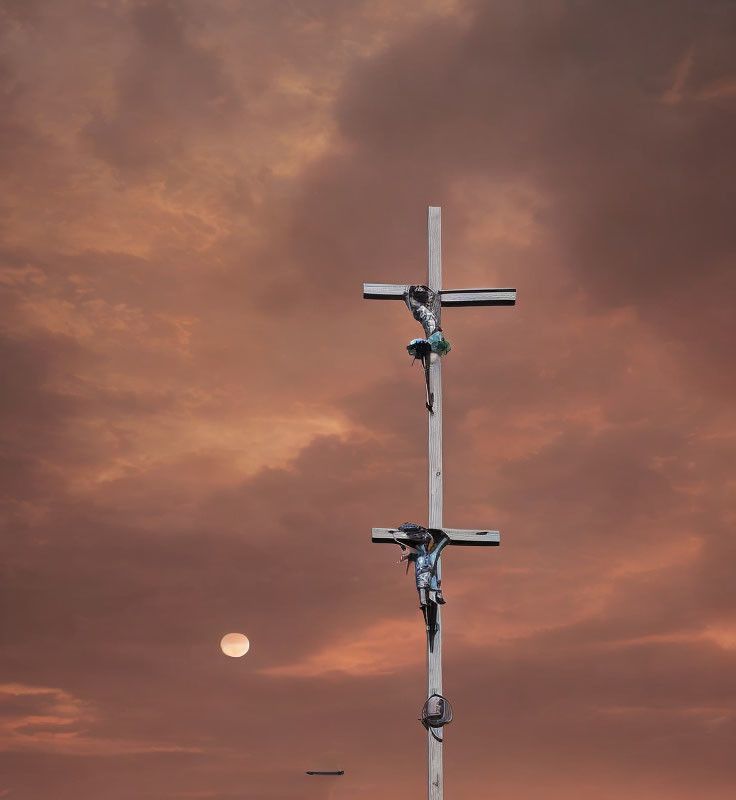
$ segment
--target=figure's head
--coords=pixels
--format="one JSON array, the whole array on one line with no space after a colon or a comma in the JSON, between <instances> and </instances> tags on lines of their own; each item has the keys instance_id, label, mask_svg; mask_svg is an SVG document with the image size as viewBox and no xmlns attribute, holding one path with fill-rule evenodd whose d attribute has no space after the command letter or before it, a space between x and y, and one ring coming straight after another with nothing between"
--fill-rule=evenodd
<instances>
[{"instance_id":1,"label":"figure's head","mask_svg":"<svg viewBox=\"0 0 736 800\"><path fill-rule=\"evenodd\" d=\"M396 540L405 542L407 545L415 547L423 545L428 548L433 540L431 535L427 529L417 524L406 523L398 529L399 533L396 536Z\"/></svg>"},{"instance_id":2,"label":"figure's head","mask_svg":"<svg viewBox=\"0 0 736 800\"><path fill-rule=\"evenodd\" d=\"M409 287L409 297L422 305L428 306L434 298L434 293L427 286L421 285L414 285Z\"/></svg>"}]
</instances>

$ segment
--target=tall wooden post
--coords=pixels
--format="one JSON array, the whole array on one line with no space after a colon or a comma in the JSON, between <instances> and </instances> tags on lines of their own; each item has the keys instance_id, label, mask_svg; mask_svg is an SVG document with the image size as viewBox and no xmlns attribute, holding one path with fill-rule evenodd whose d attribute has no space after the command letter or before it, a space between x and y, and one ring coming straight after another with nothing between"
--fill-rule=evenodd
<instances>
[{"instance_id":1,"label":"tall wooden post","mask_svg":"<svg viewBox=\"0 0 736 800\"><path fill-rule=\"evenodd\" d=\"M430 380L434 397L434 413L428 414L429 508L429 528L443 528L442 414L443 410L441 360L438 356L430 366ZM441 208L429 206L428 211L428 287L438 292L442 289L441 232ZM443 695L442 676L442 636L441 609L437 607L437 630L432 648L427 636L427 671L428 679L427 696ZM436 740L430 728L427 732L428 750L428 800L443 800L443 743ZM438 578L441 578L441 563L438 563Z\"/></svg>"},{"instance_id":2,"label":"tall wooden post","mask_svg":"<svg viewBox=\"0 0 736 800\"><path fill-rule=\"evenodd\" d=\"M434 394L433 403L428 416L429 506L428 525L430 529L441 530L453 546L496 546L500 544L499 531L444 528L443 521L442 413L443 403L440 357L431 360L429 372L428 403L430 390ZM499 306L513 306L516 301L516 289L500 289L478 288L451 290L442 290L441 239L441 208L428 207L428 275L427 286L439 294L440 302L433 310L440 325L440 307ZM444 730L441 726L439 730L428 727L428 800L443 800L443 760L442 753ZM442 627L440 606L435 604L437 628L433 635L427 634L427 647L428 699L434 695L443 695L442 676ZM367 299L399 300L404 301L410 289L418 287L401 284L384 284L364 283L362 296ZM401 530L394 528L372 528L372 542L396 544ZM441 560L437 558L437 578L441 581Z\"/></svg>"}]
</instances>

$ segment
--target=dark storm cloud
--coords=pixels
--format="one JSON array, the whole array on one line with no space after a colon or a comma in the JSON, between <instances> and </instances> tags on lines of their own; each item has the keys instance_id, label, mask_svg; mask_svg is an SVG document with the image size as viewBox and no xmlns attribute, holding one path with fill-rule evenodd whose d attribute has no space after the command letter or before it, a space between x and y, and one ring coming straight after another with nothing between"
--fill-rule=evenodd
<instances>
[{"instance_id":1,"label":"dark storm cloud","mask_svg":"<svg viewBox=\"0 0 736 800\"><path fill-rule=\"evenodd\" d=\"M468 30L433 24L352 73L337 109L342 131L360 148L358 179L364 172L363 164L382 159L405 180L422 171L438 197L449 180L480 171L488 182L528 178L550 196L543 222L554 229L560 254L590 298L604 306L633 306L665 336L694 349L692 367L718 383L728 382L719 365L731 358L734 334L730 300L734 290L732 212L736 179L736 161L731 143L736 133L736 101L732 93L705 101L701 86L735 74L732 51L724 45L734 24L733 7L722 3L640 4L585 3L565 5L529 4L522 6L483 5ZM664 101L680 62L689 57L692 71L676 103Z\"/></svg>"},{"instance_id":2,"label":"dark storm cloud","mask_svg":"<svg viewBox=\"0 0 736 800\"><path fill-rule=\"evenodd\" d=\"M278 785L275 763L296 775L328 746L346 735L339 707L368 712L372 700L363 693L328 682L319 687L259 677L259 668L302 658L332 637L369 625L376 612L390 615L410 586L392 581L391 571L371 579L370 564L386 560L368 545L369 511L356 488L391 499L391 477L371 466L380 455L374 449L325 441L311 447L289 472L268 471L230 493L220 492L191 518L182 520L182 530L143 529L114 522L105 507L57 508L47 525L35 525L33 538L16 543L4 584L16 610L5 622L6 678L29 686L62 685L92 708L76 752L83 754L91 736L111 769L133 745L153 752L175 746L196 748L213 737L228 740L221 757L228 761L230 748L244 747L266 764L262 779L250 762L242 767L244 780ZM248 676L216 652L216 637L230 628L245 628L253 641ZM309 742L301 735L315 711L302 701L306 692L332 711L322 717L320 742ZM166 772L171 755L151 755L123 785L150 787L152 762ZM47 771L62 743L51 742L39 748L35 763ZM196 785L213 785L209 770L197 777L199 757L194 753L185 768ZM244 715L231 713L233 697L250 695ZM360 530L364 544L358 565L349 543ZM77 786L75 761L69 759L62 769ZM20 770L21 785L34 786L26 768ZM170 701L161 696L161 680L168 684ZM184 734L191 719L197 719L196 729ZM295 784L284 796L305 791ZM89 667L80 671L80 656ZM51 646L52 658L42 655Z\"/></svg>"},{"instance_id":3,"label":"dark storm cloud","mask_svg":"<svg viewBox=\"0 0 736 800\"><path fill-rule=\"evenodd\" d=\"M3 419L1 481L6 512L16 510L19 503L36 501L59 486L59 478L48 473L43 467L43 461L53 451L63 447L63 435L66 423L77 411L68 398L48 387L47 383L57 372L59 359L65 358L73 363L80 353L75 343L60 337L39 336L33 339L19 340L0 336L0 358L4 371L3 390L0 396L0 413Z\"/></svg>"},{"instance_id":4,"label":"dark storm cloud","mask_svg":"<svg viewBox=\"0 0 736 800\"><path fill-rule=\"evenodd\" d=\"M169 2L145 2L133 6L128 19L133 31L133 45L116 78L116 109L109 118L98 109L81 133L90 144L94 153L125 173L162 167L181 152L183 141L192 136L192 128L220 127L237 109L239 101L236 91L225 76L217 54L191 42L187 36L183 7Z\"/></svg>"}]
</instances>

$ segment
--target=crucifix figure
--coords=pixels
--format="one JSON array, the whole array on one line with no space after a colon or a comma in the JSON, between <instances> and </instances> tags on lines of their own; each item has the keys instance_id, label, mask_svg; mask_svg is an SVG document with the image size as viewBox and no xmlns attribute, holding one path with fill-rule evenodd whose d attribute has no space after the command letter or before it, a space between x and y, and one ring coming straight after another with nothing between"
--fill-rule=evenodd
<instances>
[{"instance_id":1,"label":"crucifix figure","mask_svg":"<svg viewBox=\"0 0 736 800\"><path fill-rule=\"evenodd\" d=\"M404 297L407 306L416 320L420 322L425 332L426 339L413 339L406 348L415 360L420 359L424 370L426 387L426 407L432 414L434 397L430 383L430 365L440 357L448 353L451 349L449 342L445 339L439 323L441 299L438 293L423 285L419 286L412 285L405 288Z\"/></svg>"},{"instance_id":2,"label":"crucifix figure","mask_svg":"<svg viewBox=\"0 0 736 800\"><path fill-rule=\"evenodd\" d=\"M377 543L393 543L399 545L404 553L399 562L406 560L414 564L416 585L421 610L425 620L428 639L428 658L434 651L434 643L439 630L439 615L437 606L445 604L442 588L440 557L446 545L483 546L500 545L500 534L496 531L426 528L416 524L406 523L395 529L381 528L372 528L372 542Z\"/></svg>"},{"instance_id":3,"label":"crucifix figure","mask_svg":"<svg viewBox=\"0 0 736 800\"><path fill-rule=\"evenodd\" d=\"M401 556L400 561L407 560L407 572L410 563L414 563L416 587L419 596L420 610L422 611L431 649L437 629L436 616L436 606L445 604L441 586L441 580L438 575L440 554L451 539L442 531L433 529L429 530L420 525L405 523L394 534L394 539L405 554Z\"/></svg>"},{"instance_id":4,"label":"crucifix figure","mask_svg":"<svg viewBox=\"0 0 736 800\"><path fill-rule=\"evenodd\" d=\"M442 592L440 555L448 545L480 546L500 544L498 531L443 528L442 484L442 403L441 356L449 351L449 343L444 338L441 325L441 308L446 307L515 305L516 295L515 289L485 289L443 290L441 272L441 208L428 207L428 279L426 285L402 284L363 284L363 297L367 299L403 300L424 329L425 339L412 341L407 349L416 358L420 358L425 371L428 416L429 508L428 527L406 524L398 528L372 528L372 542L401 544L414 550L409 559L414 561L418 593L427 628L427 656L428 690L422 720L428 732L428 800L443 800L442 734L442 725L450 721L452 714L442 694L442 633L440 605L444 602Z\"/></svg>"}]
</instances>

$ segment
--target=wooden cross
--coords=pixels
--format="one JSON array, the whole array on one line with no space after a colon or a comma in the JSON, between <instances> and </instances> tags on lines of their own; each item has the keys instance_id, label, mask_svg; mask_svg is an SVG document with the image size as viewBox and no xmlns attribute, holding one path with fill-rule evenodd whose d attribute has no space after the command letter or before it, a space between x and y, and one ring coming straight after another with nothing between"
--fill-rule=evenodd
<instances>
[{"instance_id":1,"label":"wooden cross","mask_svg":"<svg viewBox=\"0 0 736 800\"><path fill-rule=\"evenodd\" d=\"M500 535L497 531L479 530L464 530L443 528L442 403L441 360L437 358L430 366L430 382L434 396L433 413L429 414L428 456L429 468L429 528L443 530L452 545L500 545ZM515 289L481 289L443 290L441 271L441 207L428 207L428 287L441 295L441 307L515 305L516 295ZM432 643L429 633L427 643L427 696L442 695L442 665L441 612L437 607L437 629ZM441 737L432 736L432 730L428 729L428 800L443 800L443 770ZM363 297L369 299L404 300L407 285L395 284L363 284ZM379 543L396 543L397 528L372 528L372 541ZM440 564L437 568L439 578Z\"/></svg>"}]
</instances>

